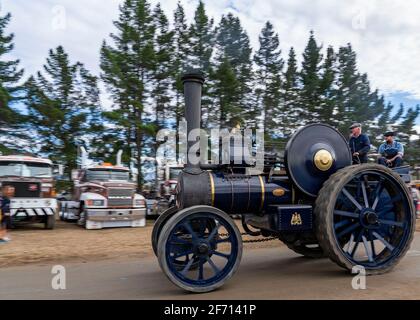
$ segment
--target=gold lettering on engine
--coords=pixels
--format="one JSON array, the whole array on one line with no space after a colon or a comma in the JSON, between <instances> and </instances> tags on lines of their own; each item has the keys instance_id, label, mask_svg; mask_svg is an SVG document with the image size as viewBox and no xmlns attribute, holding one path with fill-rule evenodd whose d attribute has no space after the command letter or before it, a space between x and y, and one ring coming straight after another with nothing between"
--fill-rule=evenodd
<instances>
[{"instance_id":1,"label":"gold lettering on engine","mask_svg":"<svg viewBox=\"0 0 420 320\"><path fill-rule=\"evenodd\" d=\"M300 225L302 225L302 219L300 214L296 212L292 215L291 222L290 224L293 226Z\"/></svg>"}]
</instances>

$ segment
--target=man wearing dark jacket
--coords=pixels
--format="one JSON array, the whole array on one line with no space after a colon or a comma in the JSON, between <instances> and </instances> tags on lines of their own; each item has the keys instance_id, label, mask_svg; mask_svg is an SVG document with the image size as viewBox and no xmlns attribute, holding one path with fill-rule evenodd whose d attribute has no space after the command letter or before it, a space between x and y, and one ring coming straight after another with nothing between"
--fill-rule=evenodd
<instances>
[{"instance_id":1,"label":"man wearing dark jacket","mask_svg":"<svg viewBox=\"0 0 420 320\"><path fill-rule=\"evenodd\" d=\"M367 163L368 159L367 155L370 150L370 141L367 135L362 133L361 123L354 123L349 129L351 130L351 134L349 144L352 153L353 159L353 164Z\"/></svg>"}]
</instances>

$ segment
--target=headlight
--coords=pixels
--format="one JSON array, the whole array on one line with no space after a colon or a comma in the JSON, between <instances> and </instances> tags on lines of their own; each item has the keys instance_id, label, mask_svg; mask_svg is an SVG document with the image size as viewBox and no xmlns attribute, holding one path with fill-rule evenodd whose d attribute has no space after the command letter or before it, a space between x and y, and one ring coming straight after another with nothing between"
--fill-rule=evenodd
<instances>
[{"instance_id":1,"label":"headlight","mask_svg":"<svg viewBox=\"0 0 420 320\"><path fill-rule=\"evenodd\" d=\"M98 206L96 207L104 206L104 200L87 200L86 203L88 206Z\"/></svg>"},{"instance_id":2,"label":"headlight","mask_svg":"<svg viewBox=\"0 0 420 320\"><path fill-rule=\"evenodd\" d=\"M141 199L136 199L135 202L135 206L145 206L145 200Z\"/></svg>"}]
</instances>

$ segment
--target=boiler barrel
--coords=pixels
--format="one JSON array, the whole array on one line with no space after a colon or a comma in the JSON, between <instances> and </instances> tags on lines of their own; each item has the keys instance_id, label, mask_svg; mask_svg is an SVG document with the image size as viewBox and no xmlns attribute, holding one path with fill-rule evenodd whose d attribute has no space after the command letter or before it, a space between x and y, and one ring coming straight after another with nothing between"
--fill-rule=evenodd
<instances>
[{"instance_id":1,"label":"boiler barrel","mask_svg":"<svg viewBox=\"0 0 420 320\"><path fill-rule=\"evenodd\" d=\"M199 174L192 174L185 172L181 173L179 179L177 201L180 208L190 207L196 205L207 205L216 207L228 213L235 214L262 212L269 205L292 203L292 187L289 179L278 179L275 181L267 181L266 176L232 176L208 171L204 171Z\"/></svg>"}]
</instances>

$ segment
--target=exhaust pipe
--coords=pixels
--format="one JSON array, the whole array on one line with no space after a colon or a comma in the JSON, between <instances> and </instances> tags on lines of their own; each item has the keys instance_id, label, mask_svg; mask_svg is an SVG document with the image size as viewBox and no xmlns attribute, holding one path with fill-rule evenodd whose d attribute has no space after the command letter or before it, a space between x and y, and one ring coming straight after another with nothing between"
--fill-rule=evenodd
<instances>
[{"instance_id":1,"label":"exhaust pipe","mask_svg":"<svg viewBox=\"0 0 420 320\"><path fill-rule=\"evenodd\" d=\"M185 169L191 173L199 173L202 171L200 167L200 163L192 164L189 156L189 152L191 148L197 141L189 141L190 132L193 130L199 130L201 123L201 104L202 88L205 80L201 73L189 73L182 76L182 81L184 86L185 108L185 116L187 124L187 163Z\"/></svg>"},{"instance_id":2,"label":"exhaust pipe","mask_svg":"<svg viewBox=\"0 0 420 320\"><path fill-rule=\"evenodd\" d=\"M80 155L81 161L81 167L82 169L87 167L88 165L88 154L86 150L83 146L80 146L81 156Z\"/></svg>"},{"instance_id":3,"label":"exhaust pipe","mask_svg":"<svg viewBox=\"0 0 420 320\"><path fill-rule=\"evenodd\" d=\"M116 160L116 166L122 166L122 156L123 150L119 150L117 153Z\"/></svg>"}]
</instances>

